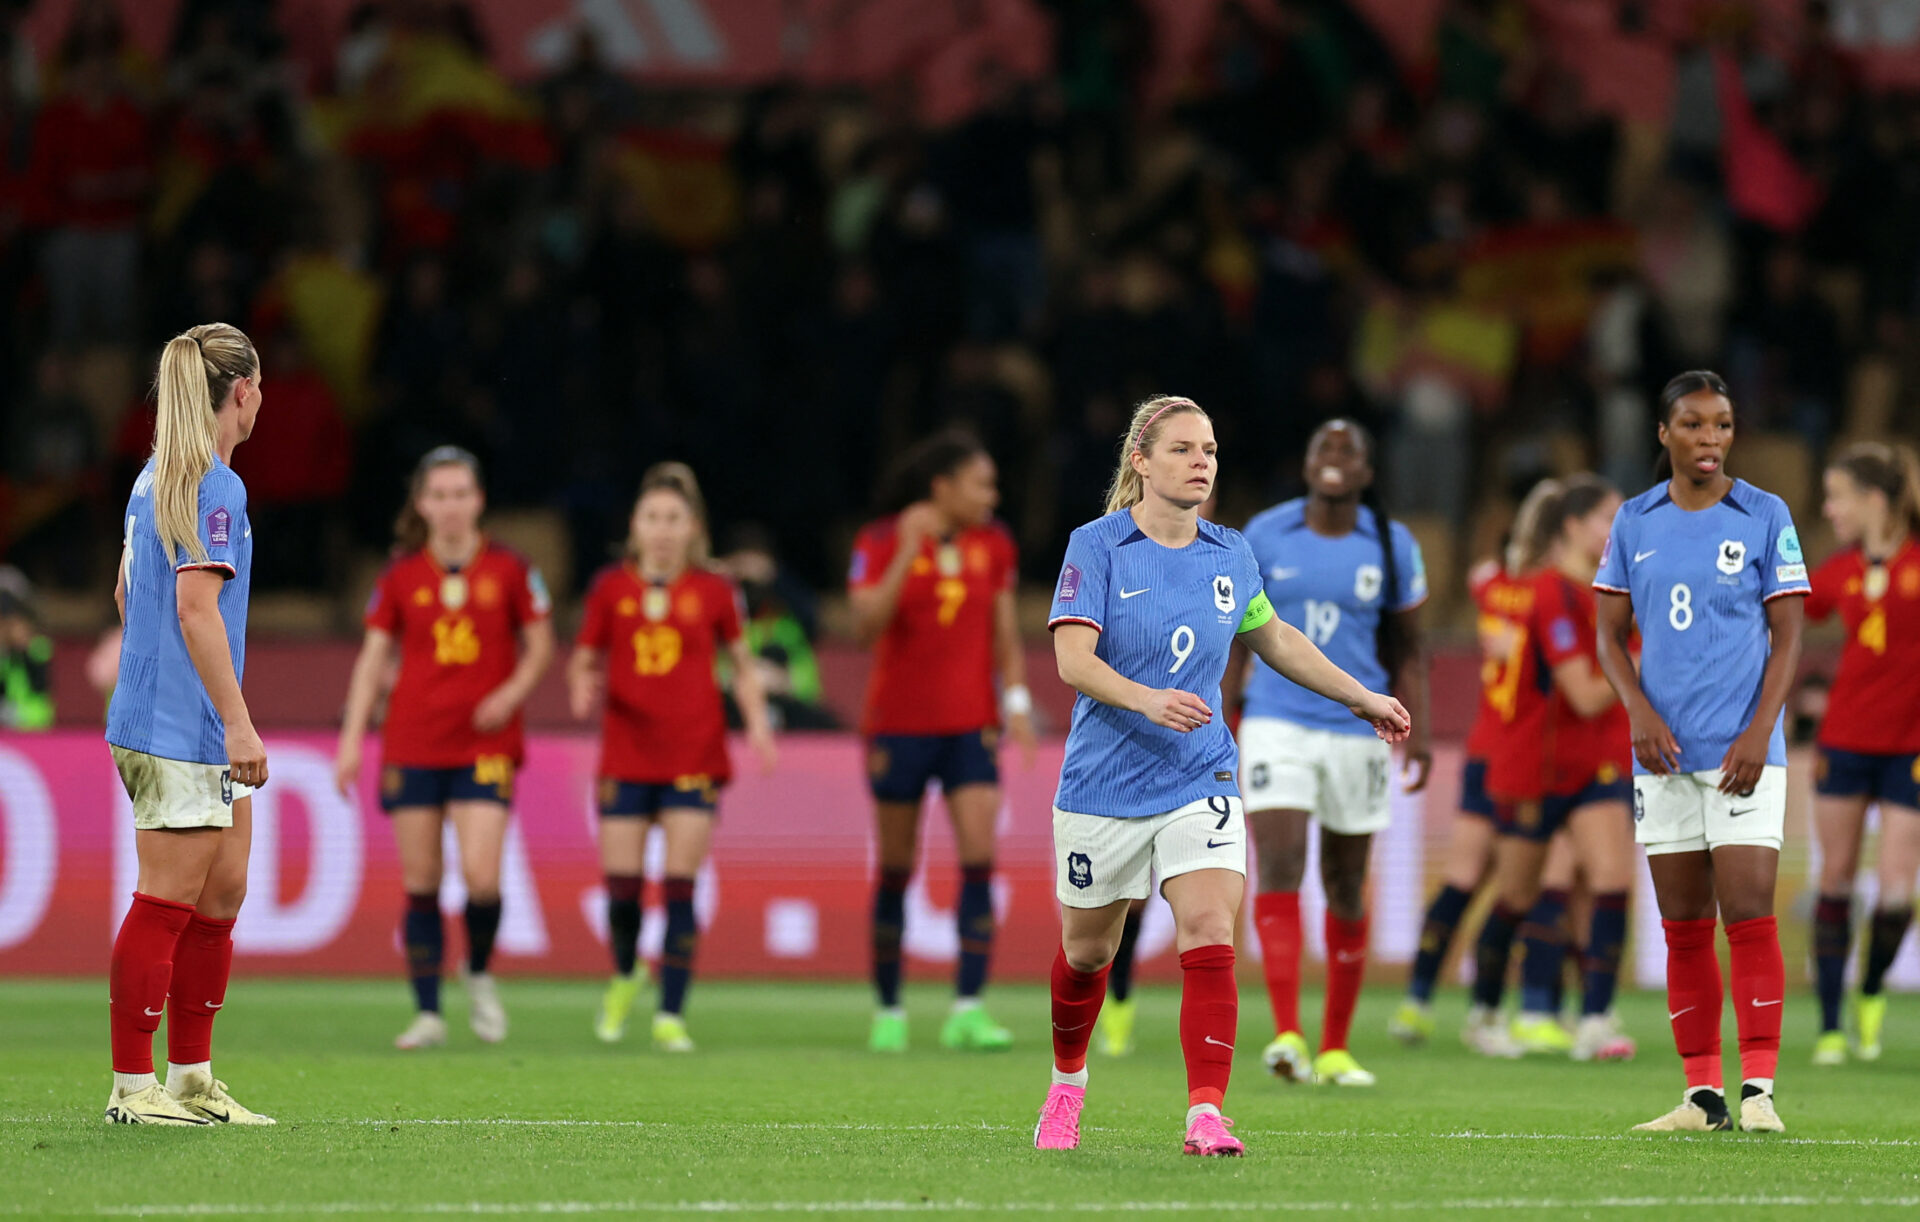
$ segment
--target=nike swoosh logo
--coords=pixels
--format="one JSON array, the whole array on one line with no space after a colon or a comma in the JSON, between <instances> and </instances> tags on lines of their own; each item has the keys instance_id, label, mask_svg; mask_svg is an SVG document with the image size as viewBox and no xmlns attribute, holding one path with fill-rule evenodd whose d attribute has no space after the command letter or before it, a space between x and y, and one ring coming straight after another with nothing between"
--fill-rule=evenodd
<instances>
[{"instance_id":1,"label":"nike swoosh logo","mask_svg":"<svg viewBox=\"0 0 1920 1222\"><path fill-rule=\"evenodd\" d=\"M1269 571L1269 578L1276 581L1285 581L1298 576L1301 571L1298 567L1290 568L1276 566Z\"/></svg>"},{"instance_id":2,"label":"nike swoosh logo","mask_svg":"<svg viewBox=\"0 0 1920 1222\"><path fill-rule=\"evenodd\" d=\"M1363 963L1366 957L1365 952L1340 951L1334 954L1335 961L1342 964Z\"/></svg>"},{"instance_id":3,"label":"nike swoosh logo","mask_svg":"<svg viewBox=\"0 0 1920 1222\"><path fill-rule=\"evenodd\" d=\"M224 1123L230 1122L230 1113L220 1112L202 1106L194 1109L201 1115L209 1119Z\"/></svg>"},{"instance_id":4,"label":"nike swoosh logo","mask_svg":"<svg viewBox=\"0 0 1920 1222\"><path fill-rule=\"evenodd\" d=\"M1210 1036L1204 1036L1204 1042L1225 1048L1231 1051L1234 1046L1230 1043L1225 1043Z\"/></svg>"},{"instance_id":5,"label":"nike swoosh logo","mask_svg":"<svg viewBox=\"0 0 1920 1222\"><path fill-rule=\"evenodd\" d=\"M1754 1000L1751 1004L1756 1008L1760 1008L1781 1005L1784 999L1777 999L1772 1001L1764 1001Z\"/></svg>"},{"instance_id":6,"label":"nike swoosh logo","mask_svg":"<svg viewBox=\"0 0 1920 1222\"><path fill-rule=\"evenodd\" d=\"M1227 847L1236 844L1238 841L1233 841L1217 842L1209 839L1206 846L1210 849L1216 849L1222 847Z\"/></svg>"},{"instance_id":7,"label":"nike swoosh logo","mask_svg":"<svg viewBox=\"0 0 1920 1222\"><path fill-rule=\"evenodd\" d=\"M1149 591L1150 587L1129 591L1122 590L1119 595L1122 600L1129 599Z\"/></svg>"},{"instance_id":8,"label":"nike swoosh logo","mask_svg":"<svg viewBox=\"0 0 1920 1222\"><path fill-rule=\"evenodd\" d=\"M1085 1023L1072 1027L1063 1027L1056 1023L1053 1026L1054 1030L1069 1034L1075 1031L1081 1030L1091 1025L1090 1023Z\"/></svg>"},{"instance_id":9,"label":"nike swoosh logo","mask_svg":"<svg viewBox=\"0 0 1920 1222\"><path fill-rule=\"evenodd\" d=\"M209 1002L205 1003L207 1008L211 1010L217 1010L223 1007L224 1002L217 1003Z\"/></svg>"},{"instance_id":10,"label":"nike swoosh logo","mask_svg":"<svg viewBox=\"0 0 1920 1222\"><path fill-rule=\"evenodd\" d=\"M161 1009L143 1008L146 1016L155 1017L161 1016L165 1011Z\"/></svg>"},{"instance_id":11,"label":"nike swoosh logo","mask_svg":"<svg viewBox=\"0 0 1920 1222\"><path fill-rule=\"evenodd\" d=\"M1679 1017L1697 1008L1694 1005L1677 1012L1669 1012L1669 1021L1675 1020Z\"/></svg>"},{"instance_id":12,"label":"nike swoosh logo","mask_svg":"<svg viewBox=\"0 0 1920 1222\"><path fill-rule=\"evenodd\" d=\"M1658 549L1650 549L1644 552L1637 552L1634 557L1634 563L1638 563L1655 554Z\"/></svg>"},{"instance_id":13,"label":"nike swoosh logo","mask_svg":"<svg viewBox=\"0 0 1920 1222\"><path fill-rule=\"evenodd\" d=\"M1753 812L1756 808L1747 808L1743 810L1729 810L1729 818L1737 818Z\"/></svg>"}]
</instances>

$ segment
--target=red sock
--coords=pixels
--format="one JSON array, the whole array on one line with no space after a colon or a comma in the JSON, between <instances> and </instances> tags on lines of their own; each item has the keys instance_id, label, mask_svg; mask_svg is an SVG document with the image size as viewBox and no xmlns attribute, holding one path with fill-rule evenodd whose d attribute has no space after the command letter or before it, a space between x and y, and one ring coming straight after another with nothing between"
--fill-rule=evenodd
<instances>
[{"instance_id":1,"label":"red sock","mask_svg":"<svg viewBox=\"0 0 1920 1222\"><path fill-rule=\"evenodd\" d=\"M153 1073L152 1038L165 1008L176 945L193 914L193 907L134 892L133 901L118 932L110 960L110 1028L113 1068L116 1073L138 1074Z\"/></svg>"},{"instance_id":2,"label":"red sock","mask_svg":"<svg viewBox=\"0 0 1920 1222\"><path fill-rule=\"evenodd\" d=\"M1741 1066L1743 1079L1774 1078L1778 1060L1784 993L1784 966L1775 916L1730 923L1726 928L1730 951L1731 995L1735 1004Z\"/></svg>"},{"instance_id":3,"label":"red sock","mask_svg":"<svg viewBox=\"0 0 1920 1222\"><path fill-rule=\"evenodd\" d=\"M217 1012L223 1004L233 957L232 931L235 921L209 919L195 911L175 949L168 1008L168 1060L176 1066L210 1061L211 1032Z\"/></svg>"},{"instance_id":4,"label":"red sock","mask_svg":"<svg viewBox=\"0 0 1920 1222\"><path fill-rule=\"evenodd\" d=\"M1301 949L1302 943L1298 892L1260 892L1255 897L1256 928L1260 941L1265 979L1277 1035L1301 1030L1298 1011Z\"/></svg>"},{"instance_id":5,"label":"red sock","mask_svg":"<svg viewBox=\"0 0 1920 1222\"><path fill-rule=\"evenodd\" d=\"M1057 951L1051 975L1053 1041L1056 1069L1063 1073L1074 1073L1085 1069L1087 1049L1105 996L1108 967L1090 973L1078 971L1068 964L1063 949Z\"/></svg>"},{"instance_id":6,"label":"red sock","mask_svg":"<svg viewBox=\"0 0 1920 1222\"><path fill-rule=\"evenodd\" d=\"M1668 952L1667 964L1668 1008L1678 1053L1682 1058L1688 1088L1701 1087L1722 1087L1721 1050L1722 978L1715 942L1716 921L1712 918L1682 921L1662 920Z\"/></svg>"},{"instance_id":7,"label":"red sock","mask_svg":"<svg viewBox=\"0 0 1920 1222\"><path fill-rule=\"evenodd\" d=\"M1325 936L1327 948L1327 980L1321 1048L1322 1052L1346 1048L1352 1018L1364 975L1369 937L1369 920L1364 917L1357 921L1345 921L1328 912L1325 919Z\"/></svg>"},{"instance_id":8,"label":"red sock","mask_svg":"<svg viewBox=\"0 0 1920 1222\"><path fill-rule=\"evenodd\" d=\"M1195 948L1180 955L1183 978L1180 1035L1188 1076L1190 1107L1202 1104L1221 1106L1230 1077L1234 1045L1237 1033L1238 995L1234 972L1235 952L1231 946L1222 944Z\"/></svg>"}]
</instances>

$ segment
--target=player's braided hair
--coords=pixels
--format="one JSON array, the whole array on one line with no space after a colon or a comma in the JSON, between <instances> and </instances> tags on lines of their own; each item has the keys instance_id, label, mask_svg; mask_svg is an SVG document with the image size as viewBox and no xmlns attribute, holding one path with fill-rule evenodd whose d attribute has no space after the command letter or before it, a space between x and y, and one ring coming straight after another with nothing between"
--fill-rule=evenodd
<instances>
[{"instance_id":1,"label":"player's braided hair","mask_svg":"<svg viewBox=\"0 0 1920 1222\"><path fill-rule=\"evenodd\" d=\"M1692 370L1676 375L1663 388L1659 397L1659 420L1663 425L1670 422L1679 401L1692 394L1704 391L1719 395L1732 404L1732 397L1726 382L1719 374L1709 370ZM1670 454L1664 448L1655 463L1655 476L1662 481L1672 478L1673 472Z\"/></svg>"},{"instance_id":2,"label":"player's braided hair","mask_svg":"<svg viewBox=\"0 0 1920 1222\"><path fill-rule=\"evenodd\" d=\"M1862 488L1879 491L1885 496L1891 515L1909 533L1920 539L1920 458L1909 445L1869 441L1849 445L1837 453L1829 465L1831 469L1843 471Z\"/></svg>"},{"instance_id":3,"label":"player's braided hair","mask_svg":"<svg viewBox=\"0 0 1920 1222\"><path fill-rule=\"evenodd\" d=\"M1397 681L1400 664L1405 660L1406 642L1396 612L1402 601L1402 578L1392 533L1392 522L1379 501L1378 452L1375 440L1369 430L1356 421L1342 418L1321 425L1321 431L1337 426L1350 430L1361 441L1369 463L1375 470L1375 477L1360 492L1361 505L1370 513L1381 548L1383 577L1381 609L1376 628L1376 655L1388 675L1390 687Z\"/></svg>"}]
</instances>

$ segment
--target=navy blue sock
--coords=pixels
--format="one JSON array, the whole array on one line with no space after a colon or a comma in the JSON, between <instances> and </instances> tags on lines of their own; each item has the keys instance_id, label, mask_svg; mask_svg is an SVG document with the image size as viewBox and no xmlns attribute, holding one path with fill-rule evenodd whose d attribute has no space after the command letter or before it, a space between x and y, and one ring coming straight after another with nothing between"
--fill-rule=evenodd
<instances>
[{"instance_id":1,"label":"navy blue sock","mask_svg":"<svg viewBox=\"0 0 1920 1222\"><path fill-rule=\"evenodd\" d=\"M642 918L641 904L642 878L637 875L610 875L606 876L608 924L610 948L617 974L631 977L637 965L637 947Z\"/></svg>"},{"instance_id":2,"label":"navy blue sock","mask_svg":"<svg viewBox=\"0 0 1920 1222\"><path fill-rule=\"evenodd\" d=\"M1501 1003L1514 940L1521 922L1521 914L1502 903L1496 903L1485 920L1476 947L1476 976L1473 987L1474 1002L1495 1010Z\"/></svg>"},{"instance_id":3,"label":"navy blue sock","mask_svg":"<svg viewBox=\"0 0 1920 1222\"><path fill-rule=\"evenodd\" d=\"M959 937L959 956L956 977L956 994L961 999L976 998L983 989L987 976L995 931L991 886L993 866L989 864L963 867L962 882L957 909L957 922Z\"/></svg>"},{"instance_id":4,"label":"navy blue sock","mask_svg":"<svg viewBox=\"0 0 1920 1222\"><path fill-rule=\"evenodd\" d=\"M1820 896L1816 905L1813 932L1813 950L1816 974L1816 985L1822 1017L1822 1032L1841 1031L1845 971L1850 939L1851 896Z\"/></svg>"},{"instance_id":5,"label":"navy blue sock","mask_svg":"<svg viewBox=\"0 0 1920 1222\"><path fill-rule=\"evenodd\" d=\"M502 915L502 905L498 896L486 901L469 900L465 908L464 919L468 942L468 969L470 974L483 974L488 971Z\"/></svg>"},{"instance_id":6,"label":"navy blue sock","mask_svg":"<svg viewBox=\"0 0 1920 1222\"><path fill-rule=\"evenodd\" d=\"M1913 905L1909 902L1897 908L1882 908L1876 911L1871 922L1866 960L1862 976L1862 991L1865 996L1876 996L1881 992L1885 974L1896 956L1913 916Z\"/></svg>"},{"instance_id":7,"label":"navy blue sock","mask_svg":"<svg viewBox=\"0 0 1920 1222\"><path fill-rule=\"evenodd\" d=\"M1566 945L1566 938L1561 922L1566 909L1567 894L1564 890L1543 890L1522 924L1521 935L1525 950L1521 973L1523 1011L1537 1013L1555 1013Z\"/></svg>"},{"instance_id":8,"label":"navy blue sock","mask_svg":"<svg viewBox=\"0 0 1920 1222\"><path fill-rule=\"evenodd\" d=\"M1136 949L1143 916L1142 910L1130 907L1124 921L1121 939L1114 959L1109 969L1108 984L1110 993L1115 1001L1125 1002L1131 993L1131 982L1135 961Z\"/></svg>"},{"instance_id":9,"label":"navy blue sock","mask_svg":"<svg viewBox=\"0 0 1920 1222\"><path fill-rule=\"evenodd\" d=\"M1616 989L1627 926L1628 893L1623 891L1596 894L1584 963L1583 1016L1604 1015L1611 1007Z\"/></svg>"},{"instance_id":10,"label":"navy blue sock","mask_svg":"<svg viewBox=\"0 0 1920 1222\"><path fill-rule=\"evenodd\" d=\"M677 1015L683 1012L699 936L693 901L695 883L692 878L667 877L663 886L666 914L666 926L660 968L661 997L659 1009L662 1013Z\"/></svg>"},{"instance_id":11,"label":"navy blue sock","mask_svg":"<svg viewBox=\"0 0 1920 1222\"><path fill-rule=\"evenodd\" d=\"M403 927L403 942L407 957L410 981L418 1011L439 1014L441 970L444 953L444 931L437 893L408 894Z\"/></svg>"},{"instance_id":12,"label":"navy blue sock","mask_svg":"<svg viewBox=\"0 0 1920 1222\"><path fill-rule=\"evenodd\" d=\"M1430 999L1445 958L1471 897L1471 893L1449 884L1443 886L1428 908L1423 925L1421 939L1408 987L1408 996L1423 1003Z\"/></svg>"},{"instance_id":13,"label":"navy blue sock","mask_svg":"<svg viewBox=\"0 0 1920 1222\"><path fill-rule=\"evenodd\" d=\"M899 1005L902 972L901 951L904 929L904 898L911 876L910 871L883 870L875 893L872 928L872 975L881 1006L890 1009Z\"/></svg>"}]
</instances>

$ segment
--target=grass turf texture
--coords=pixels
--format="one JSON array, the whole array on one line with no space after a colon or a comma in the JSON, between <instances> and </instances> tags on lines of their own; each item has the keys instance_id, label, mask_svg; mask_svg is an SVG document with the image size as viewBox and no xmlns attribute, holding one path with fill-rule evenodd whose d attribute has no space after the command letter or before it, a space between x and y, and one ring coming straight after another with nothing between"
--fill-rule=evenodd
<instances>
[{"instance_id":1,"label":"grass turf texture","mask_svg":"<svg viewBox=\"0 0 1920 1222\"><path fill-rule=\"evenodd\" d=\"M216 1032L217 1070L243 1102L280 1118L277 1129L172 1130L107 1126L100 1118L108 1088L103 984L0 982L0 1216L372 1217L447 1214L769 1215L802 1212L1046 1214L1380 1212L1399 1217L1670 1217L1687 1206L1837 1217L1912 1216L1920 1204L1920 1006L1896 997L1883 1061L1826 1071L1807 1066L1814 1025L1810 998L1790 998L1779 1098L1787 1135L1628 1136L1626 1129L1677 1104L1682 1083L1657 995L1627 995L1621 1009L1643 1055L1627 1066L1475 1059L1453 1035L1465 1002L1456 989L1442 999L1440 1035L1426 1049L1404 1050L1381 1034L1394 995L1373 990L1361 1003L1355 1052L1382 1080L1372 1091L1293 1086L1268 1079L1257 1058L1266 1038L1263 998L1248 988L1229 1112L1250 1149L1247 1160L1197 1160L1180 1155L1185 1082L1176 1044L1178 994L1166 986L1143 989L1137 1053L1119 1063L1095 1055L1081 1150L1046 1156L1030 1148L1033 1120L1046 1085L1046 994L1033 986L995 989L991 1008L1020 1040L1013 1054L954 1054L935 1046L946 998L932 986L910 991L915 1050L891 1059L864 1051L868 996L859 986L701 983L690 1015L701 1052L674 1058L650 1050L643 1006L620 1047L596 1043L590 1029L599 990L589 983L503 982L513 1033L504 1046L481 1047L466 1030L461 990L450 987L450 1047L401 1055L388 1043L408 1018L400 982L239 982Z\"/></svg>"}]
</instances>

